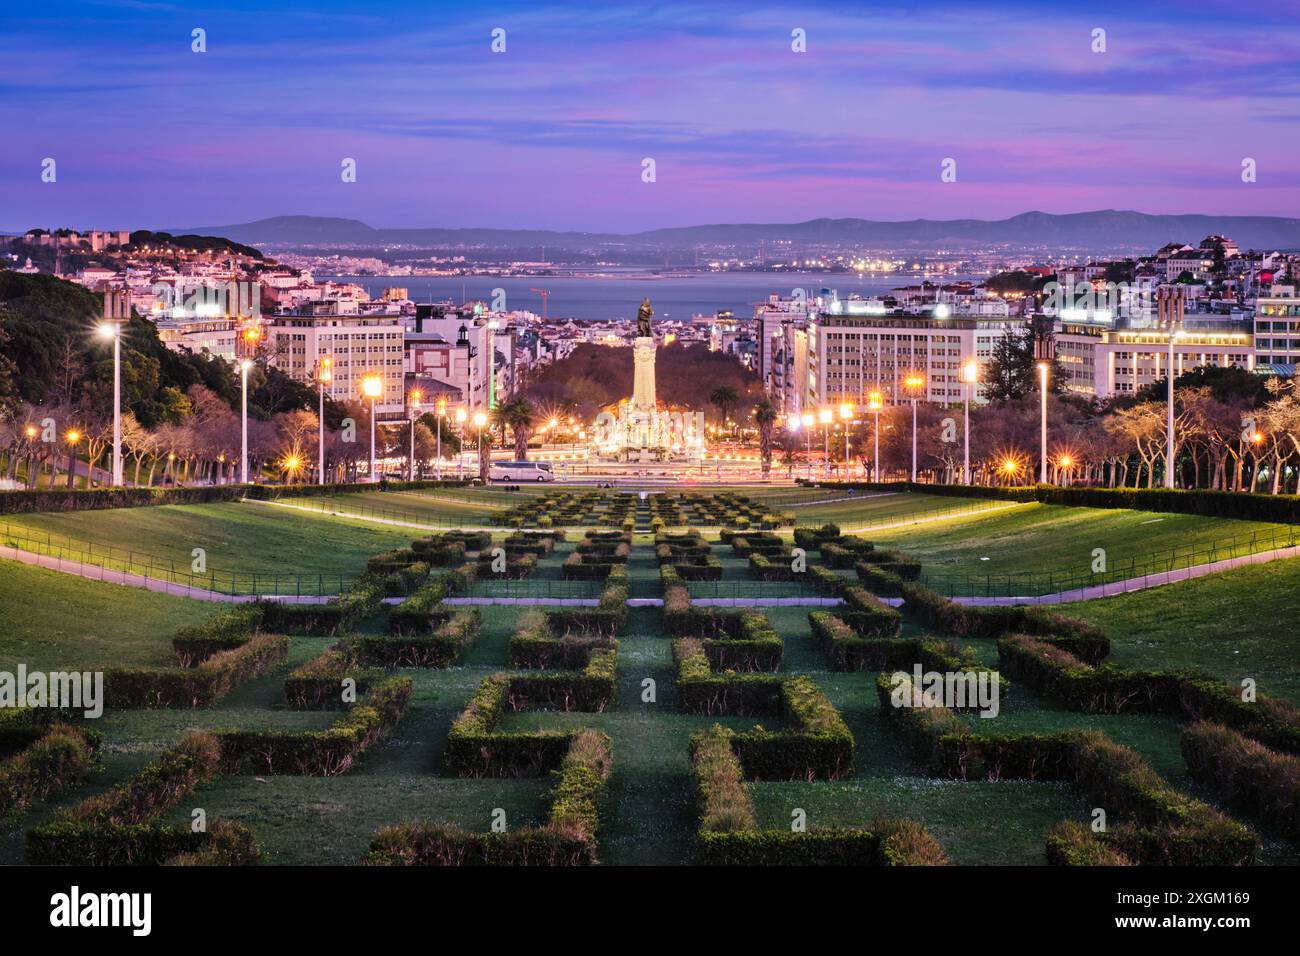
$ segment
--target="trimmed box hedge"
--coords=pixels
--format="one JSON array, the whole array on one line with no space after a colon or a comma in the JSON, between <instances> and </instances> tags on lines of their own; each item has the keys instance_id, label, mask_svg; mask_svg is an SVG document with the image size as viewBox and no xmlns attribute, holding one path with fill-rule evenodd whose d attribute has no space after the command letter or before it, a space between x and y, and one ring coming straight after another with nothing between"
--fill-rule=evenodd
<instances>
[{"instance_id":1,"label":"trimmed box hedge","mask_svg":"<svg viewBox=\"0 0 1300 956\"><path fill-rule=\"evenodd\" d=\"M287 658L289 642L284 635L260 634L231 649L213 654L194 667L162 669L140 668L109 668L104 671L104 702L107 707L130 709L190 708L214 706L236 687L278 666Z\"/></svg>"}]
</instances>

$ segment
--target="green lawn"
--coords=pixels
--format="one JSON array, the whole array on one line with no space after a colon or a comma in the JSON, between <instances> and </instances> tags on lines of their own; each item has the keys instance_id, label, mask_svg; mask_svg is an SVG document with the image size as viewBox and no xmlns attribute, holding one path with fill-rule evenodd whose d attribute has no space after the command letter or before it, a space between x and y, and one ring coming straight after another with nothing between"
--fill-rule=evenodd
<instances>
[{"instance_id":1,"label":"green lawn","mask_svg":"<svg viewBox=\"0 0 1300 956\"><path fill-rule=\"evenodd\" d=\"M339 778L222 777L200 788L171 814L178 823L195 807L249 824L261 841L268 864L350 864L360 860L377 828L394 822L425 818L485 831L495 808L504 809L511 828L539 821L545 813L549 780L474 780L447 776L441 760L448 728L485 676L509 667L508 642L523 608L483 607L484 631L461 666L445 670L402 670L416 684L412 706L393 734ZM838 782L769 782L749 784L762 826L787 828L794 808L805 809L810 826L866 826L879 816L908 816L926 825L957 863L1043 864L1044 833L1060 819L1088 819L1089 802L1070 786L1023 782L956 782L930 779L879 712L872 673L833 673L809 635L807 608L771 608L767 615L785 640L785 672L810 674L840 710L858 742L855 774ZM508 715L505 728L595 727L611 735L614 761L602 826L600 857L607 864L682 863L691 861L696 816L687 748L690 735L717 720L679 713L670 648L657 608L633 608L619 645L616 705L601 714L525 712ZM1255 676L1262 691L1300 701L1300 635L1294 625L1300 607L1300 562L1282 562L1066 608L1100 624L1114 641L1113 661L1124 667L1199 667L1228 680ZM118 663L158 665L169 662L169 640L175 629L218 613L221 606L155 595L4 562L0 564L0 667L79 667ZM908 542L873 534L880 544L893 543L930 564L994 552L1005 567L1035 567L1084 547L1094 533L1107 536L1108 548L1147 547L1169 535L1211 536L1236 522L1031 505L1002 514L915 527ZM285 673L329 645L328 637L294 637L288 665L237 690L213 710L192 711L108 711L98 724L106 740L101 772L76 793L26 814L0 833L0 863L22 862L22 833L54 810L128 778L191 728L250 727L304 729L328 726L336 714L287 711L281 699ZM169 527L220 528L233 537L217 553L232 553L241 528L260 536L283 562L316 541L311 553L360 565L369 553L403 543L417 533L250 504L34 516L43 521L91 519L98 528L119 520L163 543ZM1067 711L1014 685L996 719L968 718L992 732L1043 732L1094 727L1140 752L1169 782L1202 796L1188 779L1178 746L1180 723L1170 717L1086 715ZM638 588L650 588L659 578L648 535L640 535L628 569ZM909 494L853 504L858 513L887 514L904 503L914 509L927 499ZM1263 863L1300 863L1300 849L1267 833ZM533 580L558 583L571 540L541 562ZM746 562L714 542L725 568L724 584L749 580ZM731 727L778 726L775 719L723 718ZM997 661L993 641L970 642L985 663ZM364 632L384 629L386 608L361 623ZM654 681L655 701L642 700L646 679ZM909 618L905 635L927 633Z\"/></svg>"},{"instance_id":2,"label":"green lawn","mask_svg":"<svg viewBox=\"0 0 1300 956\"><path fill-rule=\"evenodd\" d=\"M174 505L58 513L22 514L0 519L0 542L90 563L160 575L176 573L176 580L187 581L193 567L193 549L202 548L206 554L206 573L216 576L218 587L233 574L245 577L253 575L356 575L370 555L407 544L417 532L369 522L312 514L265 504L238 502L196 505Z\"/></svg>"},{"instance_id":3,"label":"green lawn","mask_svg":"<svg viewBox=\"0 0 1300 956\"><path fill-rule=\"evenodd\" d=\"M923 562L927 582L947 593L1013 595L1042 593L1150 573L1247 553L1272 544L1300 543L1296 527L1278 524L1141 511L1080 508L1030 503L1012 509L959 520L877 531L868 536L880 546L894 547ZM1092 574L1096 548L1105 550L1106 574ZM1258 544L1252 550L1252 535Z\"/></svg>"}]
</instances>

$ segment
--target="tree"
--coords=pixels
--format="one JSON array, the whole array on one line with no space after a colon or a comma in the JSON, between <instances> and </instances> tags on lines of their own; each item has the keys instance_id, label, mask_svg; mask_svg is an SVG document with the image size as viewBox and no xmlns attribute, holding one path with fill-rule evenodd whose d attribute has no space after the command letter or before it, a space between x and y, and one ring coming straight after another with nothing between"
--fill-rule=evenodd
<instances>
[{"instance_id":1,"label":"tree","mask_svg":"<svg viewBox=\"0 0 1300 956\"><path fill-rule=\"evenodd\" d=\"M497 420L504 426L509 426L514 436L515 450L515 459L519 461L527 460L527 444L534 425L534 409L531 403L523 398L514 398L497 409Z\"/></svg>"},{"instance_id":2,"label":"tree","mask_svg":"<svg viewBox=\"0 0 1300 956\"><path fill-rule=\"evenodd\" d=\"M766 478L770 474L773 442L773 428L777 418L777 411L769 399L765 398L756 403L754 413L755 421L758 427L762 477Z\"/></svg>"},{"instance_id":3,"label":"tree","mask_svg":"<svg viewBox=\"0 0 1300 956\"><path fill-rule=\"evenodd\" d=\"M709 402L719 409L720 415L722 420L721 424L725 426L729 410L737 404L739 397L736 389L729 385L722 385L713 389L709 395Z\"/></svg>"}]
</instances>

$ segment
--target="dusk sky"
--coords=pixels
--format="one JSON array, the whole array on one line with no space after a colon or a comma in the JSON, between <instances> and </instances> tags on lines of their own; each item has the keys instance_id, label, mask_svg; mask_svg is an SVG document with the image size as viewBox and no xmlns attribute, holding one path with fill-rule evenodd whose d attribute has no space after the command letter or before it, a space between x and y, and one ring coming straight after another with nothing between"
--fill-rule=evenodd
<instances>
[{"instance_id":1,"label":"dusk sky","mask_svg":"<svg viewBox=\"0 0 1300 956\"><path fill-rule=\"evenodd\" d=\"M1298 215L1300 208L1300 12L1296 3L1242 4L1231 17L1219 2L864 4L850 15L850 4L736 4L729 16L683 4L623 5L368 3L300 0L266 11L261 3L70 2L53 5L14 1L0 27L0 227L161 228L233 223L286 214L342 215L380 226L477 226L617 231L717 222L784 222L820 217L1001 218L1032 209L1062 213L1110 207L1164 213ZM342 183L339 164L346 156L357 160L357 183ZM957 159L958 182L939 182L944 157ZM1257 160L1258 182L1241 182L1242 158ZM207 53L191 53L192 29L207 30ZM57 160L57 183L41 183L41 162ZM790 50L795 27L807 30L807 54ZM506 53L491 53L491 31L506 30ZM640 180L644 157L657 161L657 182ZM1106 30L1106 53L1091 52L1093 28Z\"/></svg>"}]
</instances>

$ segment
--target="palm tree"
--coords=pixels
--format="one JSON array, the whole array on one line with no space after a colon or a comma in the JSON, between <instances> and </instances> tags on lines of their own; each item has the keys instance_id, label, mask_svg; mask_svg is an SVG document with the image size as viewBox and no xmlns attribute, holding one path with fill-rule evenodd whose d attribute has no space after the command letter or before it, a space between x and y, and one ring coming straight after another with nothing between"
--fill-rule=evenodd
<instances>
[{"instance_id":1,"label":"palm tree","mask_svg":"<svg viewBox=\"0 0 1300 956\"><path fill-rule=\"evenodd\" d=\"M764 478L769 476L771 466L773 439L773 427L777 417L777 412L770 400L765 397L756 404L754 412L755 420L759 430L759 439L761 462L761 473Z\"/></svg>"},{"instance_id":2,"label":"palm tree","mask_svg":"<svg viewBox=\"0 0 1300 956\"><path fill-rule=\"evenodd\" d=\"M738 394L733 386L725 385L717 386L710 394L709 401L719 409L725 427L728 411L740 400Z\"/></svg>"},{"instance_id":3,"label":"palm tree","mask_svg":"<svg viewBox=\"0 0 1300 956\"><path fill-rule=\"evenodd\" d=\"M515 398L499 407L497 411L498 421L503 427L508 425L514 435L515 447L515 459L519 461L527 461L527 444L533 428L535 410L530 402L522 398Z\"/></svg>"}]
</instances>

